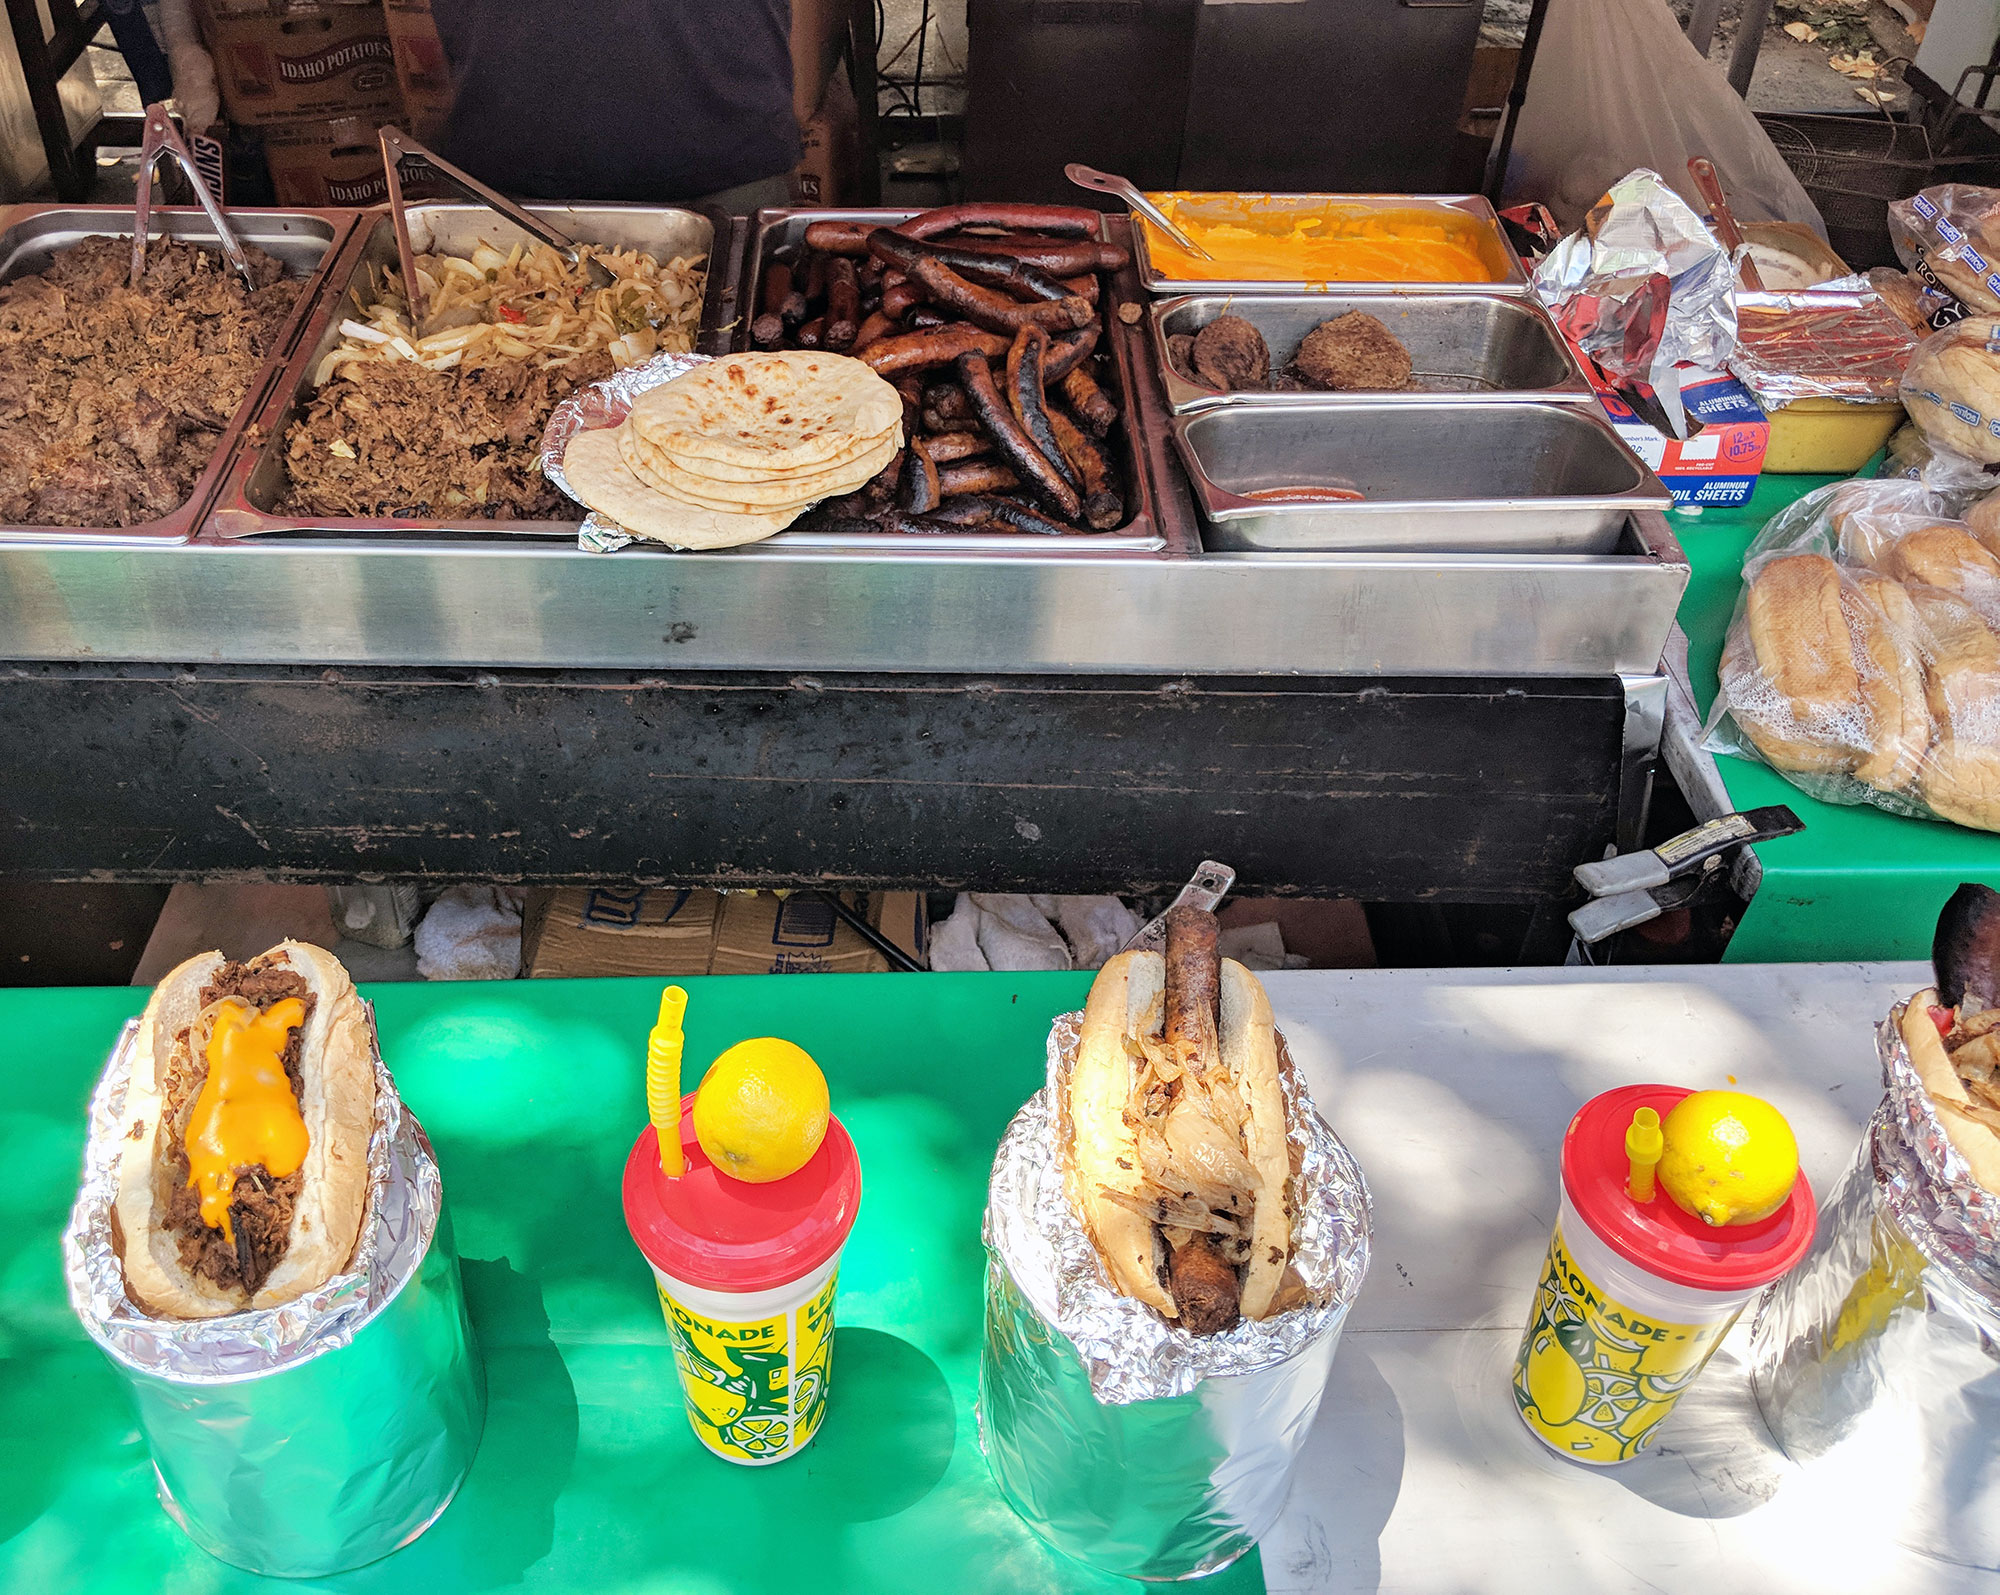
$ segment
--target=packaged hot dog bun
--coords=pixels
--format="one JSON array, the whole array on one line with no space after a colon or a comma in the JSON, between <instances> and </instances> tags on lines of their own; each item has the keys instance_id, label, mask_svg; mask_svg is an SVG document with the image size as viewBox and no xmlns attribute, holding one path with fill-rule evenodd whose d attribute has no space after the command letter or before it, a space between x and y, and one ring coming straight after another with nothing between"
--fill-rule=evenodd
<instances>
[{"instance_id":1,"label":"packaged hot dog bun","mask_svg":"<svg viewBox=\"0 0 2000 1595\"><path fill-rule=\"evenodd\" d=\"M375 1077L369 1029L360 999L340 961L318 947L288 941L242 964L211 951L187 960L160 981L141 1016L123 1117L114 1228L130 1297L142 1311L164 1318L205 1318L292 1301L345 1269L355 1248L368 1193L367 1149L374 1122Z\"/></svg>"},{"instance_id":2,"label":"packaged hot dog bun","mask_svg":"<svg viewBox=\"0 0 2000 1595\"><path fill-rule=\"evenodd\" d=\"M1732 634L1722 667L1733 711L1745 734L1776 768L1798 772L1860 774L1869 784L1892 790L1909 784L1929 744L1930 728L1909 602L1903 588L1865 573L1852 581L1833 561L1819 554L1795 554L1768 561L1752 577L1746 601L1746 626Z\"/></svg>"},{"instance_id":3,"label":"packaged hot dog bun","mask_svg":"<svg viewBox=\"0 0 2000 1595\"><path fill-rule=\"evenodd\" d=\"M1917 1073L1938 1111L1938 1119L1952 1143L1964 1157L1976 1181L1987 1191L2000 1196L2000 1114L1987 1102L1975 1101L1930 1011L1941 1002L1936 989L1928 989L1914 996L1897 1015L1898 1025ZM1992 1076L1991 1064L1984 1065L1988 1079ZM1954 1029L1962 1021L1954 1014Z\"/></svg>"},{"instance_id":4,"label":"packaged hot dog bun","mask_svg":"<svg viewBox=\"0 0 2000 1595\"><path fill-rule=\"evenodd\" d=\"M1275 1030L1264 988L1242 964L1214 957L1213 916L1204 915L1208 936L1191 949L1178 944L1170 918L1168 952L1133 951L1115 957L1100 971L1090 993L1069 1085L1069 1189L1115 1289L1202 1334L1269 1314L1292 1249L1287 1187L1290 1170ZM1176 959L1187 969L1184 980L1175 978Z\"/></svg>"}]
</instances>

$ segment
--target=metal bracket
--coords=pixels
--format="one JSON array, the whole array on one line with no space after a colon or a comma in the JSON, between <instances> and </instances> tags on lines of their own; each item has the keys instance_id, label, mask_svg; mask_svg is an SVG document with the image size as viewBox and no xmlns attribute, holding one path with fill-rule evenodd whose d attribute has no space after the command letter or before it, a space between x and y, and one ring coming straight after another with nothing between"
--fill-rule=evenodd
<instances>
[{"instance_id":1,"label":"metal bracket","mask_svg":"<svg viewBox=\"0 0 2000 1595\"><path fill-rule=\"evenodd\" d=\"M1651 850L1627 853L1575 867L1575 880L1590 894L1590 900L1567 916L1579 941L1587 945L1650 920L1668 909L1687 906L1707 895L1712 884L1724 881L1723 855L1748 844L1775 839L1804 830L1803 822L1786 806L1776 805L1741 813L1730 813L1704 822Z\"/></svg>"},{"instance_id":2,"label":"metal bracket","mask_svg":"<svg viewBox=\"0 0 2000 1595\"><path fill-rule=\"evenodd\" d=\"M1165 911L1140 928L1120 951L1142 950L1163 951L1165 946L1165 926L1168 915L1175 909L1188 905L1212 911L1219 905L1233 887L1235 879L1234 867L1205 859Z\"/></svg>"}]
</instances>

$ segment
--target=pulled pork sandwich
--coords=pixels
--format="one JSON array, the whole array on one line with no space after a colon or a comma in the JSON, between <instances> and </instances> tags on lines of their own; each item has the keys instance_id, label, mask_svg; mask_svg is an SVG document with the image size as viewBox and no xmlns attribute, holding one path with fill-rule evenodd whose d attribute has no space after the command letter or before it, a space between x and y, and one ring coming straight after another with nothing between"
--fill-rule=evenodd
<instances>
[{"instance_id":1,"label":"pulled pork sandwich","mask_svg":"<svg viewBox=\"0 0 2000 1595\"><path fill-rule=\"evenodd\" d=\"M1200 1336L1270 1314L1292 1250L1287 1185L1290 1172L1275 1030L1263 987L1243 965L1218 957L1216 919L1205 911L1183 906L1168 916L1165 954L1137 950L1106 963L1091 988L1069 1085L1070 1191L1115 1288Z\"/></svg>"},{"instance_id":2,"label":"pulled pork sandwich","mask_svg":"<svg viewBox=\"0 0 2000 1595\"><path fill-rule=\"evenodd\" d=\"M2000 894L1982 885L1962 884L1940 913L1932 961L1939 986L1916 994L1895 1016L1915 1069L1938 1112L1939 1121L1982 1189L2000 1196Z\"/></svg>"},{"instance_id":3,"label":"pulled pork sandwich","mask_svg":"<svg viewBox=\"0 0 2000 1595\"><path fill-rule=\"evenodd\" d=\"M181 964L158 984L142 1015L124 1113L114 1226L129 1296L141 1310L160 1318L197 1319L280 1305L320 1286L346 1267L357 1243L368 1187L367 1149L374 1122L375 1074L369 1032L360 1000L338 959L316 947L288 941L245 963L207 952Z\"/></svg>"},{"instance_id":4,"label":"pulled pork sandwich","mask_svg":"<svg viewBox=\"0 0 2000 1595\"><path fill-rule=\"evenodd\" d=\"M124 528L164 518L185 503L278 339L302 288L278 259L246 245L255 286L250 288L217 251L167 237L150 242L141 287L130 288L131 239L94 236L58 253L44 269L0 285L0 524Z\"/></svg>"}]
</instances>

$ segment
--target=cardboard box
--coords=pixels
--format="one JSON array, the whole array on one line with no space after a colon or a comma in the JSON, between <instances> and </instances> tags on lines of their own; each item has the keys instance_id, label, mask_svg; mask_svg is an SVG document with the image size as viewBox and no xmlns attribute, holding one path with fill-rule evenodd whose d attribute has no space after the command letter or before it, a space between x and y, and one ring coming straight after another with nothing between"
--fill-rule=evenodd
<instances>
[{"instance_id":1,"label":"cardboard box","mask_svg":"<svg viewBox=\"0 0 2000 1595\"><path fill-rule=\"evenodd\" d=\"M861 154L857 103L845 73L835 73L829 80L817 112L801 127L802 155L790 177L793 203L802 206L835 206L850 202L858 187Z\"/></svg>"},{"instance_id":2,"label":"cardboard box","mask_svg":"<svg viewBox=\"0 0 2000 1595\"><path fill-rule=\"evenodd\" d=\"M1741 384L1728 375L1689 369L1682 372L1682 402L1688 414L1704 423L1701 430L1686 440L1673 439L1657 430L1605 384L1594 365L1583 362L1604 411L1617 433L1662 480L1674 496L1675 508L1734 507L1748 502L1760 474L1769 436L1769 424L1764 412Z\"/></svg>"},{"instance_id":3,"label":"cardboard box","mask_svg":"<svg viewBox=\"0 0 2000 1595\"><path fill-rule=\"evenodd\" d=\"M524 931L523 967L529 978L583 978L613 976L687 976L707 973L719 906L718 894L710 890L631 886L556 889L531 902Z\"/></svg>"},{"instance_id":4,"label":"cardboard box","mask_svg":"<svg viewBox=\"0 0 2000 1595\"><path fill-rule=\"evenodd\" d=\"M267 126L263 131L265 154L276 203L281 206L320 206L365 207L383 203L387 196L383 159L375 125L353 117Z\"/></svg>"},{"instance_id":5,"label":"cardboard box","mask_svg":"<svg viewBox=\"0 0 2000 1595\"><path fill-rule=\"evenodd\" d=\"M449 65L431 10L430 0L384 0L385 18L404 108L405 126L420 142L435 143L440 138L454 99Z\"/></svg>"},{"instance_id":6,"label":"cardboard box","mask_svg":"<svg viewBox=\"0 0 2000 1595\"><path fill-rule=\"evenodd\" d=\"M280 8L269 3L250 11L229 0L200 0L197 9L203 39L215 61L221 99L230 120L240 126L357 117L373 126L400 118L403 110L386 22L380 3L358 4L324 3Z\"/></svg>"},{"instance_id":7,"label":"cardboard box","mask_svg":"<svg viewBox=\"0 0 2000 1595\"><path fill-rule=\"evenodd\" d=\"M889 967L886 960L814 894L795 894L782 898L767 892L728 894L724 897L709 968L710 974L881 972ZM844 900L855 903L854 894L843 894Z\"/></svg>"}]
</instances>

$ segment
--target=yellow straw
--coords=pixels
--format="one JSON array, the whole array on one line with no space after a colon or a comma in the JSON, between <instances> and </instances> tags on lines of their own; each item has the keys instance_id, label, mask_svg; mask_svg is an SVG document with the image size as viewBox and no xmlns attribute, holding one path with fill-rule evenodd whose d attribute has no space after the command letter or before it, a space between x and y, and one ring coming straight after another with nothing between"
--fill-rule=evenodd
<instances>
[{"instance_id":1,"label":"yellow straw","mask_svg":"<svg viewBox=\"0 0 2000 1595\"><path fill-rule=\"evenodd\" d=\"M1630 1161L1627 1193L1635 1202L1648 1203L1655 1198L1655 1169L1663 1154L1664 1142L1657 1111L1650 1107L1639 1107L1626 1133L1625 1146Z\"/></svg>"},{"instance_id":2,"label":"yellow straw","mask_svg":"<svg viewBox=\"0 0 2000 1595\"><path fill-rule=\"evenodd\" d=\"M686 1171L679 1133L681 1102L680 1076L684 1041L682 1019L687 1001L685 989L671 984L663 992L657 1023L648 1036L646 1082L649 1115L657 1134L662 1174L676 1179Z\"/></svg>"}]
</instances>

